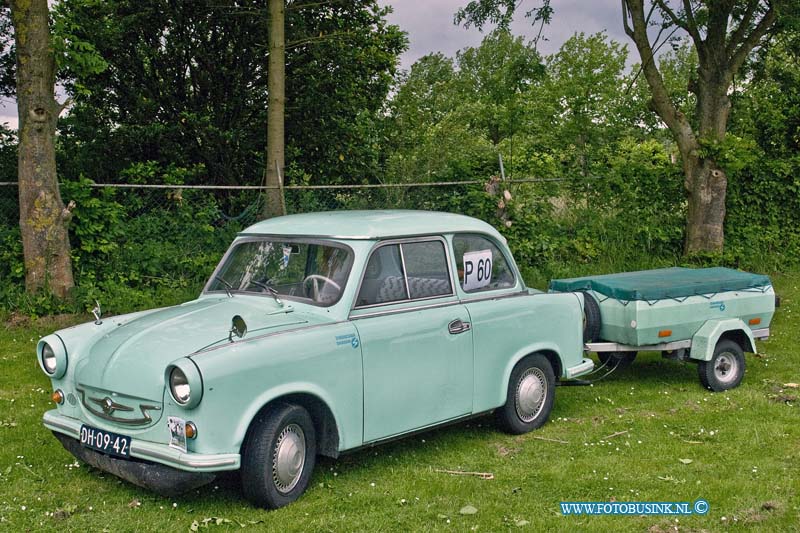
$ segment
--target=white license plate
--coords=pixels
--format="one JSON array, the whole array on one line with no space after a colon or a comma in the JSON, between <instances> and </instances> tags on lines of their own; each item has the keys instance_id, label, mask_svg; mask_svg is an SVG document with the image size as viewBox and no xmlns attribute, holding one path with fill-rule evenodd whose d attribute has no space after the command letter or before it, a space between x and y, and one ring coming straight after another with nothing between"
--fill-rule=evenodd
<instances>
[{"instance_id":1,"label":"white license plate","mask_svg":"<svg viewBox=\"0 0 800 533\"><path fill-rule=\"evenodd\" d=\"M86 425L82 425L80 432L80 443L87 447L106 454L125 458L130 457L130 447L131 437L103 430Z\"/></svg>"}]
</instances>

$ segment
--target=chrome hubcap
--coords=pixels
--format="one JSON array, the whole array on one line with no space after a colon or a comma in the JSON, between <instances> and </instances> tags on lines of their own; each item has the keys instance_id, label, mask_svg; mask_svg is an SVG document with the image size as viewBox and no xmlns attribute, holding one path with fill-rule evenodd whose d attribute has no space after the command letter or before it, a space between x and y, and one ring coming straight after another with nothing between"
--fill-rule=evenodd
<instances>
[{"instance_id":1,"label":"chrome hubcap","mask_svg":"<svg viewBox=\"0 0 800 533\"><path fill-rule=\"evenodd\" d=\"M275 444L272 467L272 479L279 492L288 493L296 486L302 474L305 461L306 448L304 432L297 424L288 424L281 432Z\"/></svg>"},{"instance_id":2,"label":"chrome hubcap","mask_svg":"<svg viewBox=\"0 0 800 533\"><path fill-rule=\"evenodd\" d=\"M736 378L738 371L738 360L730 354L724 353L718 356L714 366L714 371L716 379L724 383L731 382Z\"/></svg>"},{"instance_id":3,"label":"chrome hubcap","mask_svg":"<svg viewBox=\"0 0 800 533\"><path fill-rule=\"evenodd\" d=\"M541 369L533 367L526 370L519 379L516 389L515 405L517 414L522 421L527 423L532 421L539 415L543 408L547 393L547 381L544 373Z\"/></svg>"}]
</instances>

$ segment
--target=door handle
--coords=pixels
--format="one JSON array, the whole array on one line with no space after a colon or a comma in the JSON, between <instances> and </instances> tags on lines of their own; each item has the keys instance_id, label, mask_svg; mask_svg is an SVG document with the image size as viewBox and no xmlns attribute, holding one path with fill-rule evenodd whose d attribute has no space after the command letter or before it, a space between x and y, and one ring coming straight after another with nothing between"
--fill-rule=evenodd
<instances>
[{"instance_id":1,"label":"door handle","mask_svg":"<svg viewBox=\"0 0 800 533\"><path fill-rule=\"evenodd\" d=\"M450 334L457 334L465 332L470 330L471 326L470 322L463 321L460 319L455 319L448 324L448 330Z\"/></svg>"}]
</instances>

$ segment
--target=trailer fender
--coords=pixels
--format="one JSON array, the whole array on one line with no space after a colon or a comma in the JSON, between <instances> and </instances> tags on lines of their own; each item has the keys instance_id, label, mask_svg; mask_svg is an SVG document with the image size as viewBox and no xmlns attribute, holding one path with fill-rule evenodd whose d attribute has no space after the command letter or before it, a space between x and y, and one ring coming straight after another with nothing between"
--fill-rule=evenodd
<instances>
[{"instance_id":1,"label":"trailer fender","mask_svg":"<svg viewBox=\"0 0 800 533\"><path fill-rule=\"evenodd\" d=\"M735 318L721 319L708 320L704 324L695 334L692 338L692 342L690 352L690 358L695 360L706 361L711 360L717 343L722 336L729 332L733 332L740 337L739 343L745 352L755 352L755 343L754 338L750 329L741 319Z\"/></svg>"}]
</instances>

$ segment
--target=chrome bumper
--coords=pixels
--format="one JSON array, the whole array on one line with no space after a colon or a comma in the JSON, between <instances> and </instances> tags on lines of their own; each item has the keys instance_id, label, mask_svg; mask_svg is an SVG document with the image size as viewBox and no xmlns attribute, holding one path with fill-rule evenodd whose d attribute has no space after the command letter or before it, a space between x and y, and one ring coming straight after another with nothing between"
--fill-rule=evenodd
<instances>
[{"instance_id":1,"label":"chrome bumper","mask_svg":"<svg viewBox=\"0 0 800 533\"><path fill-rule=\"evenodd\" d=\"M182 470L193 472L213 472L231 470L237 470L240 466L240 454L205 454L187 453L164 444L159 444L132 438L130 448L131 457L161 464ZM78 420L59 414L57 410L52 410L45 413L43 417L44 426L51 430L76 439L80 439L80 429L83 423Z\"/></svg>"},{"instance_id":2,"label":"chrome bumper","mask_svg":"<svg viewBox=\"0 0 800 533\"><path fill-rule=\"evenodd\" d=\"M566 369L566 378L571 379L589 372L594 368L594 363L591 359L583 358L581 363L577 365Z\"/></svg>"}]
</instances>

